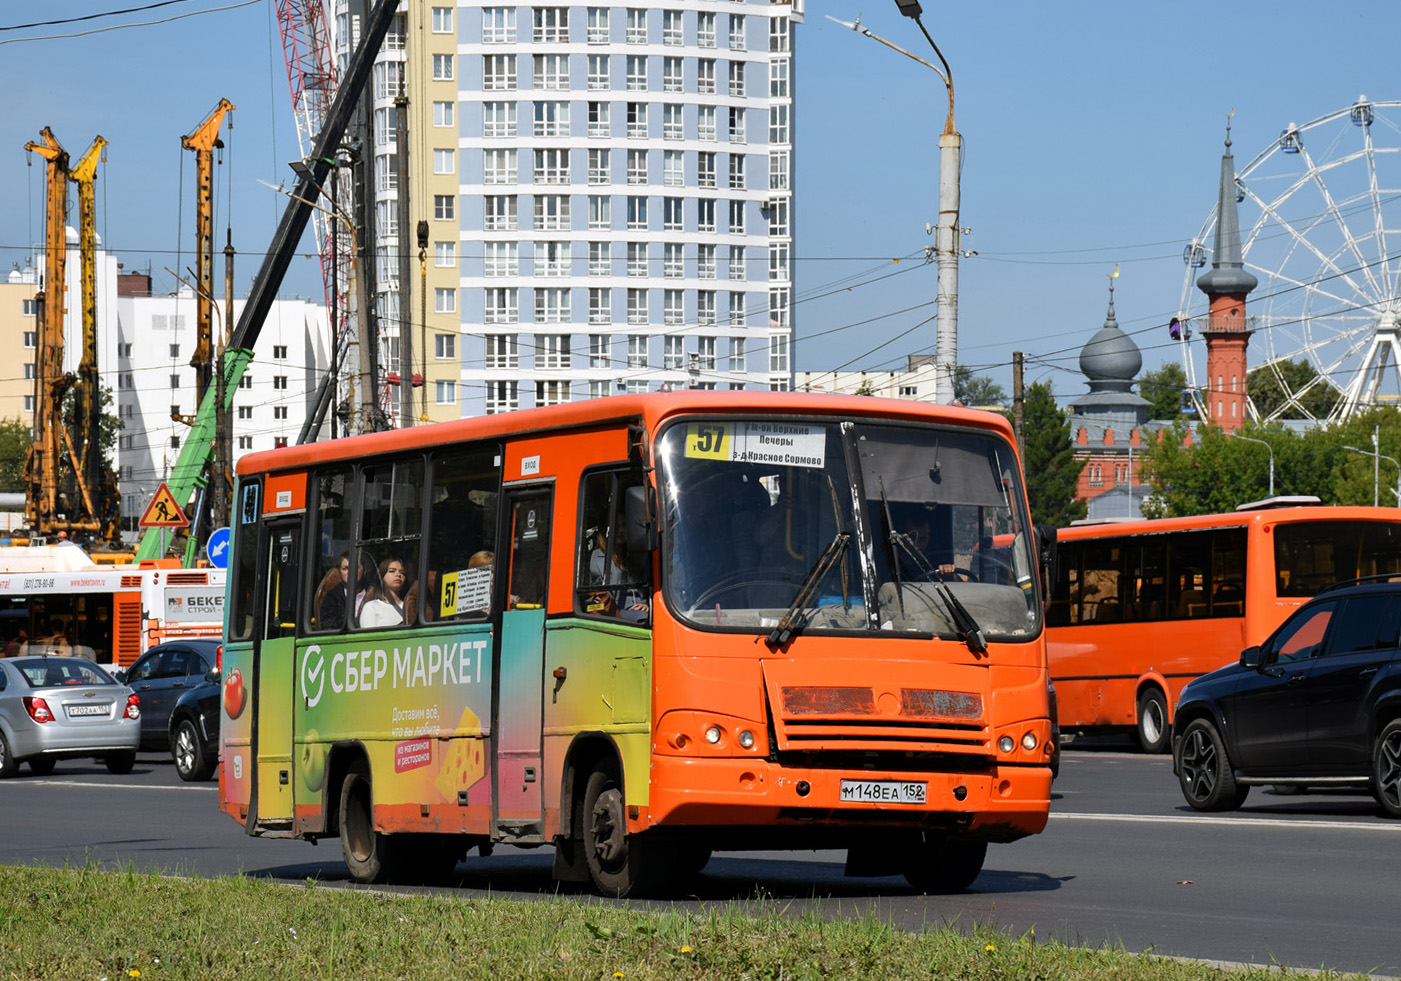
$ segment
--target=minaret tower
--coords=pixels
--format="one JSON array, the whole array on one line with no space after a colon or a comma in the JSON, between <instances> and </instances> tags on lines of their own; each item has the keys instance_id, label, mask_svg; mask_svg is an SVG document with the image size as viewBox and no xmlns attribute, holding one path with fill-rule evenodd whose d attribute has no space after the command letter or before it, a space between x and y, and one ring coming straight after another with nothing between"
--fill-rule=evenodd
<instances>
[{"instance_id":1,"label":"minaret tower","mask_svg":"<svg viewBox=\"0 0 1401 981\"><path fill-rule=\"evenodd\" d=\"M1219 196L1212 268L1197 279L1197 286L1209 299L1208 325L1204 335L1207 347L1207 375L1201 394L1206 417L1229 432L1243 424L1246 416L1247 349L1249 337L1245 314L1245 298L1258 284L1256 277L1244 269L1237 205L1234 163L1231 151L1229 116L1224 151L1221 162Z\"/></svg>"}]
</instances>

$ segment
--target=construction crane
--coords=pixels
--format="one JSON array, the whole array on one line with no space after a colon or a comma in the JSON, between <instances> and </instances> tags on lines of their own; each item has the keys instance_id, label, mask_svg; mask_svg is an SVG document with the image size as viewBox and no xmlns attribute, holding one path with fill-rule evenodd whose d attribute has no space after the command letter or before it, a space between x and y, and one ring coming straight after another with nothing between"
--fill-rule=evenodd
<instances>
[{"instance_id":1,"label":"construction crane","mask_svg":"<svg viewBox=\"0 0 1401 981\"><path fill-rule=\"evenodd\" d=\"M218 370L223 374L226 399L237 391L238 384L253 356L252 350L315 207L316 199L333 163L333 155L372 69L373 61L394 18L399 0L377 0L362 24L361 39L315 143L307 171L300 175L233 331ZM190 432L165 484L182 508L207 486L214 452L219 386L212 386L202 398ZM165 550L161 529L147 528L137 548L136 560L160 558ZM200 543L191 535L184 556L184 565L192 566Z\"/></svg>"},{"instance_id":2,"label":"construction crane","mask_svg":"<svg viewBox=\"0 0 1401 981\"><path fill-rule=\"evenodd\" d=\"M197 398L203 399L213 377L214 351L212 327L213 283L212 204L213 150L224 146L218 135L224 116L236 107L226 99L221 99L212 113L191 133L181 138L182 148L196 152L197 178L196 222L196 283L197 337L195 351L190 363L197 373Z\"/></svg>"},{"instance_id":3,"label":"construction crane","mask_svg":"<svg viewBox=\"0 0 1401 981\"><path fill-rule=\"evenodd\" d=\"M108 142L99 134L68 175L78 189L81 299L82 307L82 355L78 371L79 398L76 403L72 429L74 446L71 450L73 470L86 514L97 526L97 537L109 541L117 538L120 509L118 488L113 474L104 461L101 442L101 401L97 337L96 260L96 171Z\"/></svg>"},{"instance_id":4,"label":"construction crane","mask_svg":"<svg viewBox=\"0 0 1401 981\"><path fill-rule=\"evenodd\" d=\"M70 157L47 126L41 132L42 143L28 142L25 148L46 159L45 277L39 296L34 435L26 463L26 519L32 531L42 535L82 531L107 540L115 534L117 514L115 482L104 472L100 436L101 409L96 338L95 233L95 169L107 144L99 135L76 167L70 168ZM84 348L78 375L63 372L65 335L68 182L78 184L80 207L80 249L82 280ZM70 389L81 381L80 397L71 434L63 419L63 402Z\"/></svg>"}]
</instances>

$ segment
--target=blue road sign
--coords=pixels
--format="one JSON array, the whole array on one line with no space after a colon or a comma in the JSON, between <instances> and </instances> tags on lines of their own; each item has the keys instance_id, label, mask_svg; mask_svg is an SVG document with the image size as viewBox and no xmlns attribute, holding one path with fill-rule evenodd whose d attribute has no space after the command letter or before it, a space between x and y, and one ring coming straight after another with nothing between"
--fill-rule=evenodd
<instances>
[{"instance_id":1,"label":"blue road sign","mask_svg":"<svg viewBox=\"0 0 1401 981\"><path fill-rule=\"evenodd\" d=\"M206 555L211 564L217 568L224 569L228 567L230 540L230 529L222 526L211 533L206 544Z\"/></svg>"}]
</instances>

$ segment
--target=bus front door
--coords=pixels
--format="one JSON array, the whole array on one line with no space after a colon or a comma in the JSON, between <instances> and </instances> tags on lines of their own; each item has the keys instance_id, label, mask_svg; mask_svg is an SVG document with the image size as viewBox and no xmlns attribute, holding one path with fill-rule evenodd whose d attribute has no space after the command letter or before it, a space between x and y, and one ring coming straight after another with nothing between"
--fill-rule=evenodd
<instances>
[{"instance_id":1,"label":"bus front door","mask_svg":"<svg viewBox=\"0 0 1401 981\"><path fill-rule=\"evenodd\" d=\"M293 816L291 775L293 770L292 750L293 682L295 675L295 637L299 583L301 519L269 522L266 533L269 537L262 632L257 651L256 694L256 815L258 824L277 826L290 822Z\"/></svg>"},{"instance_id":2,"label":"bus front door","mask_svg":"<svg viewBox=\"0 0 1401 981\"><path fill-rule=\"evenodd\" d=\"M507 511L510 523L509 562L505 594L497 598L501 616L494 726L496 747L494 828L497 836L508 840L543 841L543 775L542 771L545 621L551 533L552 489L539 486L508 492Z\"/></svg>"}]
</instances>

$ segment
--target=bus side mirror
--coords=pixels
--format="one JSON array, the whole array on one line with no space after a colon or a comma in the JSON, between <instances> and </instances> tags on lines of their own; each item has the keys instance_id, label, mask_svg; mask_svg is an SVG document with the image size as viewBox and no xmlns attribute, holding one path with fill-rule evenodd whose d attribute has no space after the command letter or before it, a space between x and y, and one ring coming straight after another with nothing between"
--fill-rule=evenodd
<instances>
[{"instance_id":1,"label":"bus side mirror","mask_svg":"<svg viewBox=\"0 0 1401 981\"><path fill-rule=\"evenodd\" d=\"M1240 663L1243 667L1252 668L1258 668L1261 662L1261 648L1258 646L1251 646L1242 651L1240 657Z\"/></svg>"},{"instance_id":2,"label":"bus side mirror","mask_svg":"<svg viewBox=\"0 0 1401 981\"><path fill-rule=\"evenodd\" d=\"M639 553L656 551L658 545L658 539L655 519L656 505L655 493L649 483L628 487L625 492L624 513L627 546L630 552Z\"/></svg>"},{"instance_id":3,"label":"bus side mirror","mask_svg":"<svg viewBox=\"0 0 1401 981\"><path fill-rule=\"evenodd\" d=\"M1055 581L1057 550L1057 531L1054 526L1044 525L1038 525L1033 527L1034 540L1036 544L1038 563L1042 571L1044 579L1048 586Z\"/></svg>"}]
</instances>

